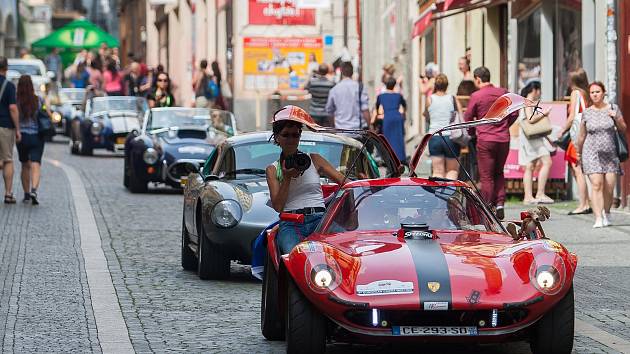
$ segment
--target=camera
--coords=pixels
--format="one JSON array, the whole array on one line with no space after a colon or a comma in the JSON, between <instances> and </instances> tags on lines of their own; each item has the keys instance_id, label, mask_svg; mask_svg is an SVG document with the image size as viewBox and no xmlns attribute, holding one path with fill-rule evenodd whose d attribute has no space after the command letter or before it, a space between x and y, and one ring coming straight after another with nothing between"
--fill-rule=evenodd
<instances>
[{"instance_id":1,"label":"camera","mask_svg":"<svg viewBox=\"0 0 630 354\"><path fill-rule=\"evenodd\" d=\"M311 160L308 154L298 151L294 154L286 157L284 161L286 169L290 169L294 168L299 171L302 172L306 171L311 165Z\"/></svg>"}]
</instances>

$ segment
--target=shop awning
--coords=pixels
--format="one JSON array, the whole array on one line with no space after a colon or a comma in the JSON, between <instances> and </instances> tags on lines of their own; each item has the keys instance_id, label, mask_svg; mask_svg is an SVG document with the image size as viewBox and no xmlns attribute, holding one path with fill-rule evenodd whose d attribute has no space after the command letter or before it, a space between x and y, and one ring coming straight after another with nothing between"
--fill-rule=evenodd
<instances>
[{"instance_id":1,"label":"shop awning","mask_svg":"<svg viewBox=\"0 0 630 354\"><path fill-rule=\"evenodd\" d=\"M433 20L438 20L441 18L452 16L464 12L485 7L490 7L505 3L508 1L506 0L438 0L435 4L435 9L433 12Z\"/></svg>"},{"instance_id":2,"label":"shop awning","mask_svg":"<svg viewBox=\"0 0 630 354\"><path fill-rule=\"evenodd\" d=\"M71 22L59 29L53 32L47 36L32 43L32 48L54 48L87 49L100 47L101 43L105 43L110 47L117 47L120 45L118 39L109 34L93 23L84 19L80 19Z\"/></svg>"},{"instance_id":3,"label":"shop awning","mask_svg":"<svg viewBox=\"0 0 630 354\"><path fill-rule=\"evenodd\" d=\"M427 2L421 9L420 14L414 22L411 38L414 38L423 34L431 24L432 16L435 9L435 1L433 0Z\"/></svg>"}]
</instances>

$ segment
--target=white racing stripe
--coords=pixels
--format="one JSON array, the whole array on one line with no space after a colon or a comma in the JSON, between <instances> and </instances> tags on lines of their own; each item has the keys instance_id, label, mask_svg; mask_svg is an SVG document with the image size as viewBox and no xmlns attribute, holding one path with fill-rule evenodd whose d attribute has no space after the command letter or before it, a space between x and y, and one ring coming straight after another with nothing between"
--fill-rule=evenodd
<instances>
[{"instance_id":1,"label":"white racing stripe","mask_svg":"<svg viewBox=\"0 0 630 354\"><path fill-rule=\"evenodd\" d=\"M623 353L630 353L630 342L624 339L609 333L589 323L576 318L575 321L575 331L582 335L590 338L610 348Z\"/></svg>"},{"instance_id":2,"label":"white racing stripe","mask_svg":"<svg viewBox=\"0 0 630 354\"><path fill-rule=\"evenodd\" d=\"M82 181L75 169L57 160L44 159L48 162L62 169L69 180L78 221L82 251L89 288L92 307L97 329L99 343L103 353L135 353L130 340L127 327L123 318L101 243L101 239L98 230L92 208Z\"/></svg>"}]
</instances>

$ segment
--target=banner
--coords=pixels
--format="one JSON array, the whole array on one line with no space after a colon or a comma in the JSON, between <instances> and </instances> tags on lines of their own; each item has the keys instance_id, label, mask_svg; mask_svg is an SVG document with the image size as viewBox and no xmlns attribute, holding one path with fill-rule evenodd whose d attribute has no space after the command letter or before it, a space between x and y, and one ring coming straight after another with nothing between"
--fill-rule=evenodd
<instances>
[{"instance_id":1,"label":"banner","mask_svg":"<svg viewBox=\"0 0 630 354\"><path fill-rule=\"evenodd\" d=\"M504 174L506 179L522 179L524 172L524 167L519 164L518 158L519 152L519 141L520 127L515 123L510 130L511 134L510 151L504 169ZM556 139L559 132L565 124L567 117L567 102L554 102L552 103L541 103L541 107L543 111L552 108L549 117L552 125L553 131L549 137L552 141ZM564 159L564 150L557 148L555 155L552 158L552 165L548 179L560 179L564 180L566 176L567 163ZM537 176L537 167L533 176Z\"/></svg>"},{"instance_id":2,"label":"banner","mask_svg":"<svg viewBox=\"0 0 630 354\"><path fill-rule=\"evenodd\" d=\"M263 90L296 89L302 89L311 76L311 72L323 61L323 42L321 37L276 38L254 37L244 37L243 60L244 86L245 90Z\"/></svg>"},{"instance_id":3,"label":"banner","mask_svg":"<svg viewBox=\"0 0 630 354\"><path fill-rule=\"evenodd\" d=\"M296 0L249 0L249 24L254 25L315 25L315 9L301 9L297 7Z\"/></svg>"}]
</instances>

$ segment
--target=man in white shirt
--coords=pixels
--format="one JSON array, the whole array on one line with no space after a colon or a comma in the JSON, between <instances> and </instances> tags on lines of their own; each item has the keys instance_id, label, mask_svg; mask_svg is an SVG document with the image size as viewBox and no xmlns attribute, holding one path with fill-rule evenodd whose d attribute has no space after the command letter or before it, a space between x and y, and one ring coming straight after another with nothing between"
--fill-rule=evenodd
<instances>
[{"instance_id":1,"label":"man in white shirt","mask_svg":"<svg viewBox=\"0 0 630 354\"><path fill-rule=\"evenodd\" d=\"M357 82L352 79L353 71L353 65L349 62L343 62L341 66L342 80L330 90L326 106L326 110L331 117L331 122L334 127L340 129L368 129L370 120L368 106L368 95L362 84Z\"/></svg>"}]
</instances>

